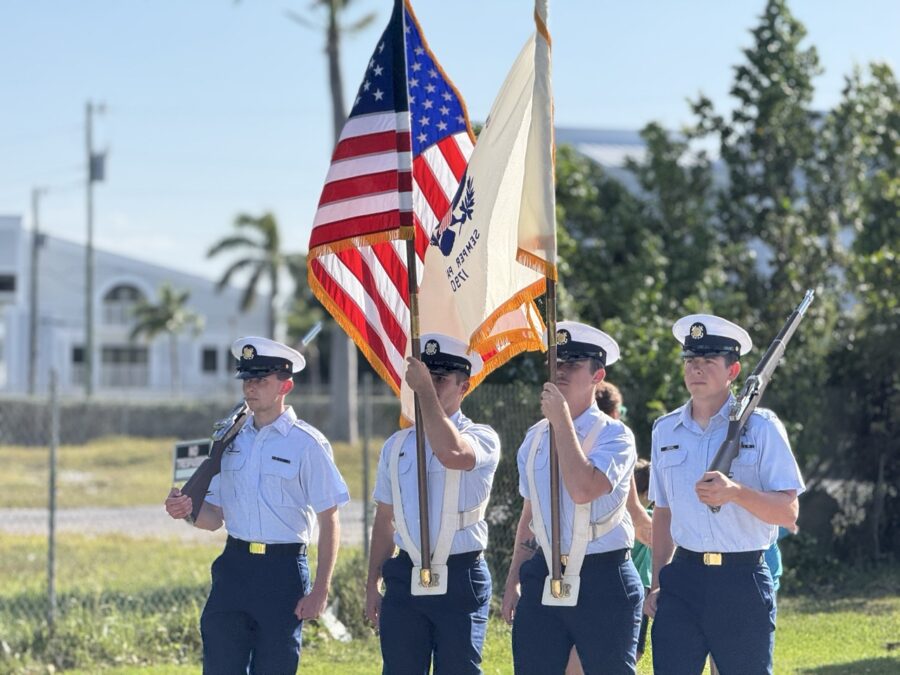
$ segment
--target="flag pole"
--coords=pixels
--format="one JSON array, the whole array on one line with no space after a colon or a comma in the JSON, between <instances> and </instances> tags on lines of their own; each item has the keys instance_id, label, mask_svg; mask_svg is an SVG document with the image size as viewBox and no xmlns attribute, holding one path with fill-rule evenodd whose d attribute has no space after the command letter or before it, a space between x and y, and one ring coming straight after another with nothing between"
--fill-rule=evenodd
<instances>
[{"instance_id":1,"label":"flag pole","mask_svg":"<svg viewBox=\"0 0 900 675\"><path fill-rule=\"evenodd\" d=\"M558 598L562 596L562 562L560 536L560 477L558 453L552 423L549 430L550 438L549 444L550 450L549 460L550 468L550 509L551 531L551 592L554 597ZM555 385L557 380L556 303L556 280L547 278L546 309L546 319L548 335L548 373L549 381Z\"/></svg>"},{"instance_id":2,"label":"flag pole","mask_svg":"<svg viewBox=\"0 0 900 675\"><path fill-rule=\"evenodd\" d=\"M421 560L420 581L423 586L431 587L431 554L429 520L427 472L421 410L418 396L414 391L414 417L416 444ZM418 301L418 286L416 269L417 261L414 237L406 241L406 257L409 294L411 355L420 361L421 353ZM402 508L402 505L393 505L397 508Z\"/></svg>"},{"instance_id":3,"label":"flag pole","mask_svg":"<svg viewBox=\"0 0 900 675\"><path fill-rule=\"evenodd\" d=\"M432 587L430 530L429 520L427 470L425 451L425 440L419 396L413 392L416 447L420 549L421 556L420 567L420 583L425 588ZM410 212L409 228L412 232L410 238L406 240L406 259L410 317L410 341L411 357L421 361L420 327L418 294L417 259L415 240L416 233ZM402 40L401 52L403 56L402 81L396 83L401 85L408 101L408 91L406 53L406 23L405 4L403 0L395 0L395 8L401 12ZM410 156L410 165L412 162L412 150L408 149ZM394 504L395 509L403 506Z\"/></svg>"},{"instance_id":4,"label":"flag pole","mask_svg":"<svg viewBox=\"0 0 900 675\"><path fill-rule=\"evenodd\" d=\"M561 554L560 531L560 477L558 453L552 423L549 428L550 508L551 534L551 594L557 599L563 596L562 573L563 556ZM546 279L546 313L548 357L548 380L556 386L557 376L557 344L556 340L557 310L556 279L549 274ZM550 56L552 44L547 23L549 0L535 0L533 15L537 34L545 40L547 49L547 76L549 79ZM553 138L552 108L550 125L552 169L551 182L555 182L555 155L556 147Z\"/></svg>"}]
</instances>

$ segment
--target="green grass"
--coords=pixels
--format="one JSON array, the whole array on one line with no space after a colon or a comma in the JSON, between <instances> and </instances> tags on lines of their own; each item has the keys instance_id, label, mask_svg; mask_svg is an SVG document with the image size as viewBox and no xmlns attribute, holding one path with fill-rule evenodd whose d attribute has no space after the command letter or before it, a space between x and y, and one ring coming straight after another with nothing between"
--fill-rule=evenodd
<instances>
[{"instance_id":1,"label":"green grass","mask_svg":"<svg viewBox=\"0 0 900 675\"><path fill-rule=\"evenodd\" d=\"M63 445L58 449L57 498L59 508L86 507L116 507L162 503L171 485L174 439L152 439L128 437L108 437L82 445ZM0 446L0 455L3 459L4 469L0 474L0 507L46 507L49 470L49 449L42 447ZM354 498L362 499L362 457L361 444L334 443L336 462ZM375 468L382 441L376 439L369 443L370 493L374 484Z\"/></svg>"},{"instance_id":2,"label":"green grass","mask_svg":"<svg viewBox=\"0 0 900 675\"><path fill-rule=\"evenodd\" d=\"M58 553L58 587L60 614L55 634L49 635L44 622L46 551L42 537L3 536L0 545L0 673L47 673L47 664L53 662L57 670L76 673L148 674L197 673L200 648L199 617L208 587L209 565L218 552L218 545L190 545L112 537L61 537ZM881 570L867 582L826 597L780 598L775 672L830 675L867 673L886 675L900 672L900 584L896 570ZM302 672L317 675L371 674L380 672L380 651L374 636L344 644L333 641L317 626L306 626ZM489 674L512 674L509 627L492 618L484 653L484 671ZM650 652L640 662L638 673L652 674Z\"/></svg>"}]
</instances>

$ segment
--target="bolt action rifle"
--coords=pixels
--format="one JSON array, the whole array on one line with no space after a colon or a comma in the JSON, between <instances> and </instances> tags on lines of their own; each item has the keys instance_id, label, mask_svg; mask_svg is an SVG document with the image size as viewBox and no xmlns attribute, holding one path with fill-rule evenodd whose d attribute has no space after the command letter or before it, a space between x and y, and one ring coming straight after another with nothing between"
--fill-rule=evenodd
<instances>
[{"instance_id":1,"label":"bolt action rifle","mask_svg":"<svg viewBox=\"0 0 900 675\"><path fill-rule=\"evenodd\" d=\"M192 524L198 516L208 491L209 486L213 477L220 472L222 455L240 429L245 419L249 409L246 402L242 400L231 411L228 415L215 423L213 433L211 437L213 443L208 457L196 470L181 489L181 493L190 497L192 501L192 512L186 519Z\"/></svg>"},{"instance_id":2,"label":"bolt action rifle","mask_svg":"<svg viewBox=\"0 0 900 675\"><path fill-rule=\"evenodd\" d=\"M731 477L731 464L739 453L742 433L752 413L758 405L774 371L783 356L787 346L814 297L814 290L807 290L803 299L787 320L752 373L747 379L739 395L732 406L729 415L729 423L725 439L717 451L708 470L720 472ZM709 506L712 513L718 513L721 507Z\"/></svg>"}]
</instances>

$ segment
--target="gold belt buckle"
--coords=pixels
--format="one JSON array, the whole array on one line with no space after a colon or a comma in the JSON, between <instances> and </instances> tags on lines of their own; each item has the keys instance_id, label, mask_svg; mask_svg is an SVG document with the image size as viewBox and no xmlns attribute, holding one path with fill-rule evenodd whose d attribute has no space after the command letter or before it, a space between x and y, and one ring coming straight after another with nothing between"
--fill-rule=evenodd
<instances>
[{"instance_id":1,"label":"gold belt buckle","mask_svg":"<svg viewBox=\"0 0 900 675\"><path fill-rule=\"evenodd\" d=\"M703 554L703 561L704 565L711 566L722 566L722 553L712 553L708 552Z\"/></svg>"},{"instance_id":2,"label":"gold belt buckle","mask_svg":"<svg viewBox=\"0 0 900 675\"><path fill-rule=\"evenodd\" d=\"M264 555L266 552L266 544L258 542L250 542L249 547L249 553L254 554Z\"/></svg>"}]
</instances>

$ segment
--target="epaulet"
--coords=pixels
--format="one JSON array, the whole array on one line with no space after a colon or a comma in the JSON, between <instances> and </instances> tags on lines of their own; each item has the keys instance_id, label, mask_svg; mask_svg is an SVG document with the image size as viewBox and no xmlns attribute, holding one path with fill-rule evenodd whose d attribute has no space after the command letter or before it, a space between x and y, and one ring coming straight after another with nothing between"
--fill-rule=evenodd
<instances>
[{"instance_id":1,"label":"epaulet","mask_svg":"<svg viewBox=\"0 0 900 675\"><path fill-rule=\"evenodd\" d=\"M655 430L658 424L665 420L674 416L680 414L683 406L682 406L668 413L662 415L654 420L653 425L653 429Z\"/></svg>"},{"instance_id":2,"label":"epaulet","mask_svg":"<svg viewBox=\"0 0 900 675\"><path fill-rule=\"evenodd\" d=\"M779 419L776 413L770 409L762 408L757 407L751 415L751 420L754 415L757 415L762 418L768 421L778 421Z\"/></svg>"},{"instance_id":3,"label":"epaulet","mask_svg":"<svg viewBox=\"0 0 900 675\"><path fill-rule=\"evenodd\" d=\"M330 442L321 431L304 420L297 418L293 423L293 427L296 428L305 433L318 443L322 445L330 446Z\"/></svg>"}]
</instances>

